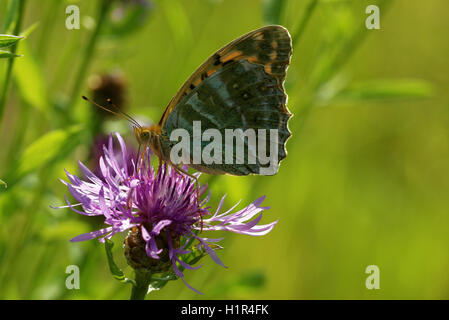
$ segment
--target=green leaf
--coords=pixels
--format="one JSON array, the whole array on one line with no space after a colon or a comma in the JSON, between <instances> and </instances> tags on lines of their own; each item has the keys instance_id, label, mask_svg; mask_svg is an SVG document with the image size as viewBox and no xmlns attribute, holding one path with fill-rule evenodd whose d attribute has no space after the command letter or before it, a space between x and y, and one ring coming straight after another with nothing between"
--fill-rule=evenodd
<instances>
[{"instance_id":1,"label":"green leaf","mask_svg":"<svg viewBox=\"0 0 449 320\"><path fill-rule=\"evenodd\" d=\"M427 98L431 97L433 93L433 89L432 85L425 81L410 79L402 79L400 80L374 80L358 83L350 86L338 92L334 98L334 100L348 100L352 101L369 100L402 99L406 99Z\"/></svg>"},{"instance_id":2,"label":"green leaf","mask_svg":"<svg viewBox=\"0 0 449 320\"><path fill-rule=\"evenodd\" d=\"M281 24L282 18L283 9L286 3L286 0L264 0L263 3L263 12L264 22L267 24Z\"/></svg>"},{"instance_id":3,"label":"green leaf","mask_svg":"<svg viewBox=\"0 0 449 320\"><path fill-rule=\"evenodd\" d=\"M45 74L38 63L31 51L27 41L24 41L20 46L20 53L25 56L21 59L17 60L14 66L13 74L20 93L23 99L32 106L41 111L47 111L50 107L45 80L43 76Z\"/></svg>"},{"instance_id":4,"label":"green leaf","mask_svg":"<svg viewBox=\"0 0 449 320\"><path fill-rule=\"evenodd\" d=\"M202 258L206 255L204 251L199 249L195 247L191 247L189 250L193 251L192 252L182 256L181 259L184 262L190 265L194 265L195 264ZM181 266L180 265L180 270L182 271L185 269Z\"/></svg>"},{"instance_id":5,"label":"green leaf","mask_svg":"<svg viewBox=\"0 0 449 320\"><path fill-rule=\"evenodd\" d=\"M190 45L193 41L193 35L192 26L189 19L187 14L184 9L179 0L174 0L170 1L164 1L160 3L161 7L162 7L168 22L169 27L173 37L175 44L183 48Z\"/></svg>"},{"instance_id":6,"label":"green leaf","mask_svg":"<svg viewBox=\"0 0 449 320\"><path fill-rule=\"evenodd\" d=\"M39 26L39 21L34 23L33 24L23 31L21 32L21 36L26 38L27 37Z\"/></svg>"},{"instance_id":7,"label":"green leaf","mask_svg":"<svg viewBox=\"0 0 449 320\"><path fill-rule=\"evenodd\" d=\"M3 187L7 188L7 183L0 179L0 186L5 186Z\"/></svg>"},{"instance_id":8,"label":"green leaf","mask_svg":"<svg viewBox=\"0 0 449 320\"><path fill-rule=\"evenodd\" d=\"M168 271L159 276L152 275L151 280L148 290L148 294L152 291L159 290L165 286L169 281L177 280L178 276L172 271ZM192 242L188 242L186 247L190 247L189 248L192 252L181 257L181 260L188 264L193 266L195 264L202 258L206 255L205 252L193 246L191 246ZM178 269L182 272L185 268L181 265L179 265Z\"/></svg>"},{"instance_id":9,"label":"green leaf","mask_svg":"<svg viewBox=\"0 0 449 320\"><path fill-rule=\"evenodd\" d=\"M150 293L152 291L160 290L162 288L170 281L175 280L179 279L178 278L174 272L167 272L162 276L158 277L156 276L152 276L150 284L148 288L148 292L146 293Z\"/></svg>"},{"instance_id":10,"label":"green leaf","mask_svg":"<svg viewBox=\"0 0 449 320\"><path fill-rule=\"evenodd\" d=\"M25 37L21 36L16 36L12 35L0 34L0 48L5 48L11 46L19 41Z\"/></svg>"},{"instance_id":11,"label":"green leaf","mask_svg":"<svg viewBox=\"0 0 449 320\"><path fill-rule=\"evenodd\" d=\"M20 1L24 1L22 0L9 0L7 6L5 19L5 23L3 27L3 28L6 32L7 33L12 33L14 30L17 23L18 18L18 14Z\"/></svg>"},{"instance_id":12,"label":"green leaf","mask_svg":"<svg viewBox=\"0 0 449 320\"><path fill-rule=\"evenodd\" d=\"M8 51L6 51L0 50L0 59L5 58L12 58L21 57L22 55L15 54Z\"/></svg>"},{"instance_id":13,"label":"green leaf","mask_svg":"<svg viewBox=\"0 0 449 320\"><path fill-rule=\"evenodd\" d=\"M51 162L64 158L79 142L79 134L82 126L76 125L64 130L61 129L52 131L44 135L27 147L15 166L13 171L10 172L11 180L15 182L23 176Z\"/></svg>"},{"instance_id":14,"label":"green leaf","mask_svg":"<svg viewBox=\"0 0 449 320\"><path fill-rule=\"evenodd\" d=\"M309 0L309 2L306 7L301 19L296 29L297 30L293 32L292 41L293 48L295 48L299 40L300 40L314 13L318 3L318 0Z\"/></svg>"},{"instance_id":15,"label":"green leaf","mask_svg":"<svg viewBox=\"0 0 449 320\"><path fill-rule=\"evenodd\" d=\"M114 245L114 243L106 238L105 243L105 247L109 268L111 273L114 278L119 281L123 283L129 283L135 285L136 285L135 281L131 279L125 277L125 276L123 272L115 263L113 259L112 249Z\"/></svg>"}]
</instances>

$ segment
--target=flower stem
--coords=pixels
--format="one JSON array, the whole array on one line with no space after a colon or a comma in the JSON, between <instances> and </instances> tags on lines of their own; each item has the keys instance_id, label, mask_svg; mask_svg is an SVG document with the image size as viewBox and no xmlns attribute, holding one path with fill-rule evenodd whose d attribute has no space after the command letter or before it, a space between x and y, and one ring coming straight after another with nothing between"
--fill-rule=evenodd
<instances>
[{"instance_id":1,"label":"flower stem","mask_svg":"<svg viewBox=\"0 0 449 320\"><path fill-rule=\"evenodd\" d=\"M71 99L67 107L70 111L76 101L80 97L78 97L81 87L84 82L87 71L93 56L94 51L101 29L106 17L111 1L107 0L101 0L101 4L99 8L98 16L96 26L90 38L87 46L84 52L80 67L77 74L72 92Z\"/></svg>"},{"instance_id":2,"label":"flower stem","mask_svg":"<svg viewBox=\"0 0 449 320\"><path fill-rule=\"evenodd\" d=\"M135 270L135 285L133 285L130 300L144 300L147 293L151 278L151 274L149 271L143 270Z\"/></svg>"},{"instance_id":3,"label":"flower stem","mask_svg":"<svg viewBox=\"0 0 449 320\"><path fill-rule=\"evenodd\" d=\"M17 58L11 57L9 59L3 85L0 96L0 130L1 132L1 127L4 110L8 95L8 94L14 61ZM14 31L14 35L19 35L20 30L22 22L23 15L25 4L25 0L21 0L23 1L19 1L17 12L17 20ZM17 43L11 47L11 53L15 55L17 48Z\"/></svg>"}]
</instances>

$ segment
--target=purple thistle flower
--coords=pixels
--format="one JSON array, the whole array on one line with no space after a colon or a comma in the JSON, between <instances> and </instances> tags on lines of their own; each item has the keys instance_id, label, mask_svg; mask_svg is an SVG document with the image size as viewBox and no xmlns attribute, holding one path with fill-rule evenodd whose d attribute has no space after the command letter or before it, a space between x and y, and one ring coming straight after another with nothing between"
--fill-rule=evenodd
<instances>
[{"instance_id":1,"label":"purple thistle flower","mask_svg":"<svg viewBox=\"0 0 449 320\"><path fill-rule=\"evenodd\" d=\"M265 198L260 198L241 210L231 213L238 203L228 211L220 213L226 196L221 199L218 209L212 214L206 204L210 198L210 194L202 199L198 199L207 191L207 185L197 186L194 178L182 174L163 163L155 172L150 163L150 153L148 148L140 164L140 169L136 171L133 159L132 166L126 165L130 158L124 141L120 135L116 134L121 150L121 155L114 151L112 134L109 138L108 147L104 146L104 155L99 160L100 173L96 175L79 161L79 166L87 180L82 180L76 176L66 172L69 182L62 181L79 204L71 204L66 197L67 206L79 214L91 216L103 215L108 227L74 237L71 241L82 241L98 238L100 242L110 239L114 234L128 230L139 234L139 238L144 241L145 253L151 262L170 262L174 272L192 290L199 292L186 283L180 267L187 269L196 269L201 266L193 267L182 260L182 256L192 252L192 247L184 247L193 240L199 240L195 248L207 253L218 265L225 266L214 251L221 246L215 244L222 239L215 239L200 237L201 231L217 231L222 230L255 236L265 235L272 230L277 221L264 225L258 225L263 215L255 216L269 208L260 206ZM81 205L83 212L75 208Z\"/></svg>"},{"instance_id":2,"label":"purple thistle flower","mask_svg":"<svg viewBox=\"0 0 449 320\"><path fill-rule=\"evenodd\" d=\"M102 179L104 179L100 169L100 159L104 153L104 145L108 144L110 137L109 135L99 134L94 138L92 146L90 153L89 167L94 174ZM134 165L132 160L135 160L137 157L137 150L132 147L127 149L127 154L125 158L121 157L117 158L118 163L120 167L124 166L123 160L125 161L127 168L128 172L132 172ZM113 145L114 154L116 155L121 154L120 146Z\"/></svg>"}]
</instances>

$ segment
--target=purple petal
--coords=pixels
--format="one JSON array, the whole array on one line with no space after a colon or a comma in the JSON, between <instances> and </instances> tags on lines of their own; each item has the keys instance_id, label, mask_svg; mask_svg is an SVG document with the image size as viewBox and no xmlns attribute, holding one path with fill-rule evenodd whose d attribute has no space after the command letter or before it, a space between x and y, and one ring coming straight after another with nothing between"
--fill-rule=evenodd
<instances>
[{"instance_id":1,"label":"purple petal","mask_svg":"<svg viewBox=\"0 0 449 320\"><path fill-rule=\"evenodd\" d=\"M71 239L70 241L73 242L77 242L89 240L93 239L108 233L112 231L113 229L112 227L108 227L100 230L91 232L89 233L82 234Z\"/></svg>"},{"instance_id":2,"label":"purple petal","mask_svg":"<svg viewBox=\"0 0 449 320\"><path fill-rule=\"evenodd\" d=\"M203 246L203 247L209 255L214 261L216 263L220 265L225 268L227 268L223 263L218 257L213 249L209 247L209 246L202 238L195 236L201 243Z\"/></svg>"},{"instance_id":3,"label":"purple petal","mask_svg":"<svg viewBox=\"0 0 449 320\"><path fill-rule=\"evenodd\" d=\"M104 183L93 173L80 161L79 160L78 164L81 170L86 177L87 178L94 183L100 185L101 185Z\"/></svg>"},{"instance_id":4,"label":"purple petal","mask_svg":"<svg viewBox=\"0 0 449 320\"><path fill-rule=\"evenodd\" d=\"M152 230L152 234L159 235L160 231L165 227L171 224L173 222L170 220L161 220L154 226Z\"/></svg>"}]
</instances>

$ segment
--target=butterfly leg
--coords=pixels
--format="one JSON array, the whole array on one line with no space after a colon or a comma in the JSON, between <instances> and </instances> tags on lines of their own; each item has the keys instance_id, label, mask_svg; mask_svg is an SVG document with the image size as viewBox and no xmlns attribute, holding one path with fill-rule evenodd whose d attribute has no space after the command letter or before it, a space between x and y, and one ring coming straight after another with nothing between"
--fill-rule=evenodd
<instances>
[{"instance_id":1,"label":"butterfly leg","mask_svg":"<svg viewBox=\"0 0 449 320\"><path fill-rule=\"evenodd\" d=\"M144 147L141 154L140 150L141 152L141 144L139 143L138 151L137 153L135 167L136 173L139 173L144 163L144 158L147 146L145 143Z\"/></svg>"},{"instance_id":2,"label":"butterfly leg","mask_svg":"<svg viewBox=\"0 0 449 320\"><path fill-rule=\"evenodd\" d=\"M196 198L198 208L200 205L199 184L199 178L194 175L189 173L185 170L178 166L173 165L173 168L179 173L183 173L183 179L185 178L185 174L186 175L194 179L195 180L196 190ZM201 213L200 215L200 227L201 225L200 233L202 232L203 226L203 219Z\"/></svg>"}]
</instances>

